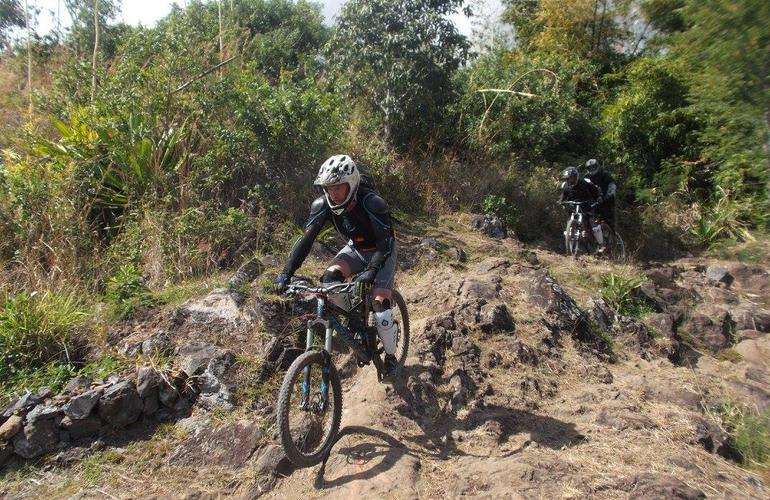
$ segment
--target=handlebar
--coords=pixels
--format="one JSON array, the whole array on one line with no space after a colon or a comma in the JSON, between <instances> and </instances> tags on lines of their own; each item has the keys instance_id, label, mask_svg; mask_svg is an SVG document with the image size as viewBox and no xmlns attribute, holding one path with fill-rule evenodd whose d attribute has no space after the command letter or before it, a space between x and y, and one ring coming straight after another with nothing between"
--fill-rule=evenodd
<instances>
[{"instance_id":1,"label":"handlebar","mask_svg":"<svg viewBox=\"0 0 770 500\"><path fill-rule=\"evenodd\" d=\"M298 282L287 285L285 293L288 295L297 294L303 292L311 294L325 294L323 295L346 293L352 291L355 287L357 283L351 282L333 284L329 286L311 286L302 282Z\"/></svg>"},{"instance_id":2,"label":"handlebar","mask_svg":"<svg viewBox=\"0 0 770 500\"><path fill-rule=\"evenodd\" d=\"M597 206L599 202L579 201L562 201L561 204L564 205L569 205L576 206L587 205L593 208Z\"/></svg>"}]
</instances>

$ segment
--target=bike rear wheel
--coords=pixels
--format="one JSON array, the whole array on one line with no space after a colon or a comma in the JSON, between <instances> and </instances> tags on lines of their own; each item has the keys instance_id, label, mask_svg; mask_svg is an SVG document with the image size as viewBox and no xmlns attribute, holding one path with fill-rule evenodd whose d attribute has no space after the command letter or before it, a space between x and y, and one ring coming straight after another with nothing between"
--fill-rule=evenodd
<instances>
[{"instance_id":1,"label":"bike rear wheel","mask_svg":"<svg viewBox=\"0 0 770 500\"><path fill-rule=\"evenodd\" d=\"M603 233L607 239L607 248L610 254L611 259L620 261L624 260L626 255L625 250L625 245L620 235L611 228L607 223L602 223L602 229Z\"/></svg>"},{"instance_id":2,"label":"bike rear wheel","mask_svg":"<svg viewBox=\"0 0 770 500\"><path fill-rule=\"evenodd\" d=\"M328 360L328 395L325 406L323 402L323 369L327 366L326 355L319 351L310 351L301 355L292 363L283 380L278 399L278 413L277 417L281 442L285 455L298 467L308 467L320 463L329 453L338 433L342 414L342 392L340 380L333 363ZM309 385L305 387L305 369L309 371ZM304 394L308 394L308 403L303 409L302 404Z\"/></svg>"}]
</instances>

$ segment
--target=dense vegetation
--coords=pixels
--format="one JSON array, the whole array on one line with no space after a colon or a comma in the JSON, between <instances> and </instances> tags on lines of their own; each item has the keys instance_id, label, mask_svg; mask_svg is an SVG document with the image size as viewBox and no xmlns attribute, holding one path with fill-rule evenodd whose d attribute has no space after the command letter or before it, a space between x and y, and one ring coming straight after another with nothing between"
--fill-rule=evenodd
<instances>
[{"instance_id":1,"label":"dense vegetation","mask_svg":"<svg viewBox=\"0 0 770 500\"><path fill-rule=\"evenodd\" d=\"M726 240L745 239L768 228L768 111L770 60L770 2L753 0L507 0L504 21L516 43L483 33L488 45L472 45L445 16L464 8L462 0L349 0L332 27L324 26L319 6L306 1L272 0L189 1L150 29L114 23L121 4L116 0L90 1L65 1L75 23L62 33L26 36L23 1L0 0L0 148L0 337L10 332L15 310L39 319L55 295L80 289L114 304L117 316L125 318L136 304L153 304L148 290L234 266L252 253L283 252L307 209L313 174L324 157L345 150L372 174L395 209L408 215L458 209L495 211L525 240L547 243L560 236L562 215L554 203L559 170L596 156L610 166L620 182L622 225L640 254L656 255L683 249L702 250ZM66 302L69 311L46 330L53 344L66 346L70 324L83 328L80 303ZM27 354L32 364L52 357L48 343ZM0 342L5 357L27 348L10 337ZM49 302L34 306L33 290Z\"/></svg>"}]
</instances>

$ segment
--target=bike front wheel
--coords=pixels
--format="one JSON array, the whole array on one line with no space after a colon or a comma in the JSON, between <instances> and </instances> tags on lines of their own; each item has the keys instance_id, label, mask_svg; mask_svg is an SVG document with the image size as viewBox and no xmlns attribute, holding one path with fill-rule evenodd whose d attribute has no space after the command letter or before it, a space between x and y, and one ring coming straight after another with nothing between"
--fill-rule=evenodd
<instances>
[{"instance_id":1,"label":"bike front wheel","mask_svg":"<svg viewBox=\"0 0 770 500\"><path fill-rule=\"evenodd\" d=\"M613 230L607 223L602 223L602 230L606 238L607 246L611 259L618 261L624 261L626 254L625 245L623 240L619 234Z\"/></svg>"},{"instance_id":2,"label":"bike front wheel","mask_svg":"<svg viewBox=\"0 0 770 500\"><path fill-rule=\"evenodd\" d=\"M342 410L342 392L340 380L335 367L325 354L319 351L309 351L298 357L291 365L285 376L279 393L277 418L281 443L286 456L298 467L310 467L323 461L330 451L335 441L340 426ZM323 381L324 370L328 370L328 385Z\"/></svg>"},{"instance_id":3,"label":"bike front wheel","mask_svg":"<svg viewBox=\"0 0 770 500\"><path fill-rule=\"evenodd\" d=\"M580 246L580 227L574 220L570 220L567 225L565 232L565 241L566 251L568 256L577 257Z\"/></svg>"}]
</instances>

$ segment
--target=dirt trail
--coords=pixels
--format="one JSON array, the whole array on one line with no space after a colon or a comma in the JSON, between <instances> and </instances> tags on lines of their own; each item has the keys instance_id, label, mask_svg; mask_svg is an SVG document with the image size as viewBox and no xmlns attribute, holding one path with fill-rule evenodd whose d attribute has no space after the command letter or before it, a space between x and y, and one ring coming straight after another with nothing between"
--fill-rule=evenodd
<instances>
[{"instance_id":1,"label":"dirt trail","mask_svg":"<svg viewBox=\"0 0 770 500\"><path fill-rule=\"evenodd\" d=\"M466 496L485 498L621 498L662 497L671 498L734 497L767 498L770 493L760 477L709 451L704 442L719 434L702 412L702 401L722 391L745 366L704 358L696 369L674 365L665 357L648 356L649 360L617 344L621 360L611 365L564 336L557 338L545 325L548 314L532 302L530 281L537 266L498 257L484 258L466 266L436 266L426 277L403 287L413 315L413 344L405 372L395 386L378 385L371 370L363 368L345 382L343 432L326 465L297 471L282 479L269 498L305 497L452 498ZM487 306L501 304L508 310L515 326L506 330L495 329L464 313L480 300ZM428 353L440 342L443 359L437 360ZM454 336L451 340L436 339L436 324L443 335ZM447 310L456 324L447 326Z\"/></svg>"}]
</instances>

